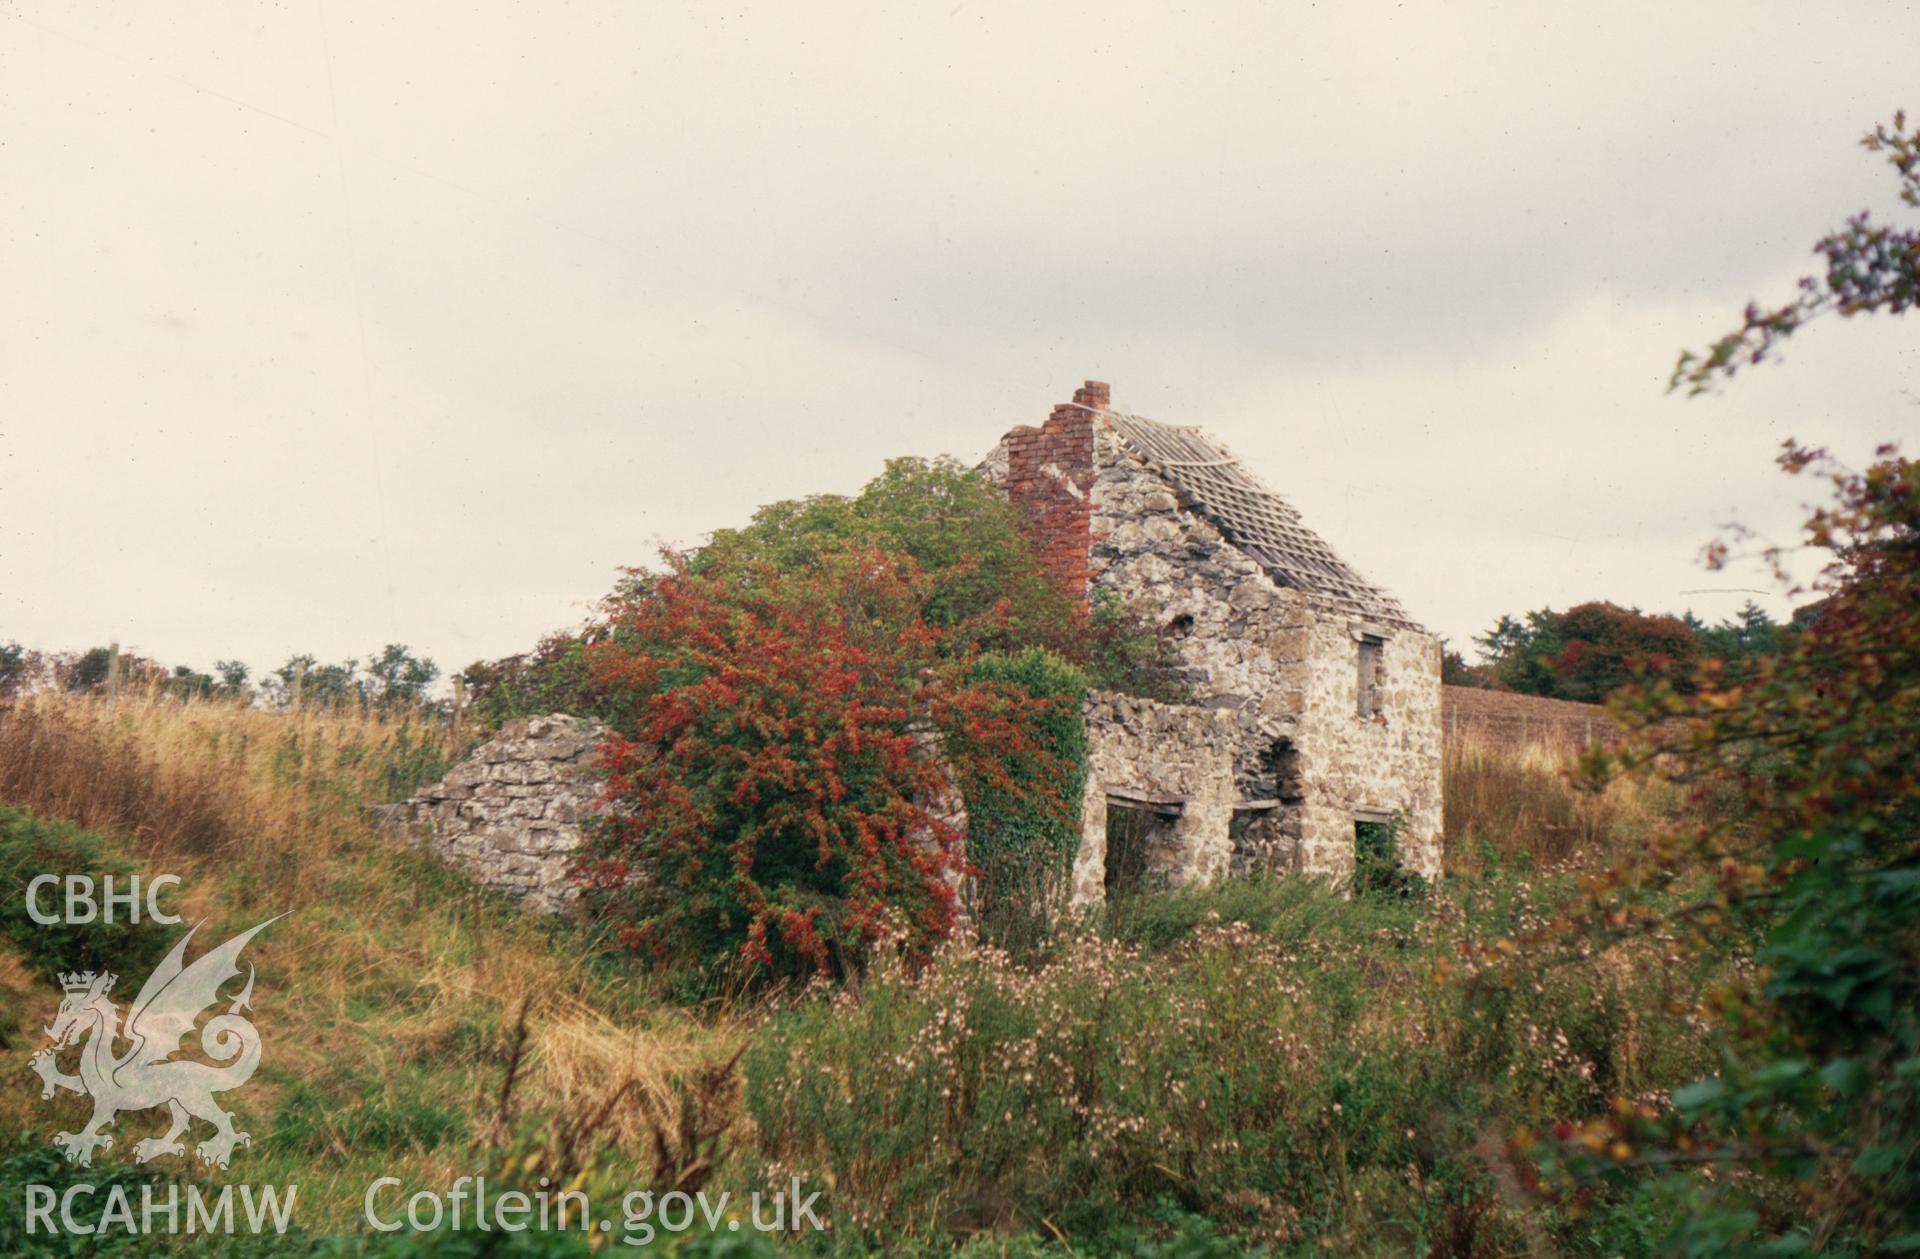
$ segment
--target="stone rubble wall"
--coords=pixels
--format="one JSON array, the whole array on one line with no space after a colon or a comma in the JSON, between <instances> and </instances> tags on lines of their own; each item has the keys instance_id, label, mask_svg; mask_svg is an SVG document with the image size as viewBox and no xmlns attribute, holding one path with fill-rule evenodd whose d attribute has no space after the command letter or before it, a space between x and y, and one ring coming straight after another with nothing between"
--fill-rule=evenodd
<instances>
[{"instance_id":1,"label":"stone rubble wall","mask_svg":"<svg viewBox=\"0 0 1920 1259\"><path fill-rule=\"evenodd\" d=\"M1092 491L1091 577L1096 588L1107 589L1159 631L1172 650L1184 678L1204 705L1230 711L1248 734L1282 735L1297 721L1306 704L1308 632L1316 611L1305 595L1278 585L1257 562L1233 545L1212 523L1188 508L1176 487L1157 475L1108 428L1102 429L1097 447L1098 468Z\"/></svg>"},{"instance_id":2,"label":"stone rubble wall","mask_svg":"<svg viewBox=\"0 0 1920 1259\"><path fill-rule=\"evenodd\" d=\"M582 825L599 804L600 782L586 771L608 730L593 719L553 714L510 721L439 781L402 802L376 810L382 824L414 846L423 847L484 886L496 888L537 911L558 912L568 907L577 895L567 872L584 840Z\"/></svg>"},{"instance_id":3,"label":"stone rubble wall","mask_svg":"<svg viewBox=\"0 0 1920 1259\"><path fill-rule=\"evenodd\" d=\"M1236 874L1270 866L1343 878L1352 872L1356 818L1404 814L1403 860L1426 876L1438 875L1441 849L1440 768L1441 705L1439 640L1428 634L1394 627L1365 626L1384 640L1374 716L1358 715L1358 618L1325 596L1282 587L1104 426L1096 443L1096 474L1092 488L1092 584L1110 590L1162 632L1201 704L1231 713L1235 727L1234 776L1240 800L1292 798L1249 818L1233 854ZM1288 785L1275 781L1273 751L1281 739L1293 750L1294 772Z\"/></svg>"},{"instance_id":4,"label":"stone rubble wall","mask_svg":"<svg viewBox=\"0 0 1920 1259\"><path fill-rule=\"evenodd\" d=\"M1092 499L1092 584L1111 591L1162 632L1201 704L1230 713L1235 726L1234 777L1239 800L1291 799L1249 818L1233 854L1235 874L1266 866L1343 878L1352 873L1355 821L1362 816L1404 814L1403 860L1426 876L1438 875L1441 849L1440 768L1441 706L1439 641L1431 635L1401 628L1367 626L1385 640L1373 717L1358 714L1357 617L1327 597L1280 586L1104 426L1098 436ZM1283 739L1293 751L1294 773L1288 785L1274 779L1272 750Z\"/></svg>"},{"instance_id":5,"label":"stone rubble wall","mask_svg":"<svg viewBox=\"0 0 1920 1259\"><path fill-rule=\"evenodd\" d=\"M1384 640L1375 716L1358 714L1358 620L1329 597L1281 586L1103 423L1093 424L1092 466L1060 469L1086 497L1087 590L1110 592L1163 635L1201 710L1219 715L1204 726L1209 752L1177 754L1187 767L1225 755L1227 787L1234 800L1278 802L1233 824L1231 802L1216 834L1184 846L1183 877L1213 877L1224 845L1231 874L1273 867L1341 878L1352 872L1355 820L1404 814L1403 860L1424 874L1438 874L1441 850L1439 641L1416 630L1367 626ZM1155 747L1109 738L1107 780L1140 788L1169 777ZM1090 775L1080 867L1104 871L1104 798L1095 799L1099 773ZM1033 494L1016 479L1015 442L1037 432L1017 429L983 463L983 471L1022 502ZM1056 511L1036 516L1053 547L1079 524ZM1101 747L1103 713L1089 709L1089 739ZM1076 877L1076 898L1099 894L1099 884ZM1080 415L1057 412L1046 427L1064 429ZM1289 770L1283 783L1275 768L1283 759Z\"/></svg>"},{"instance_id":6,"label":"stone rubble wall","mask_svg":"<svg viewBox=\"0 0 1920 1259\"><path fill-rule=\"evenodd\" d=\"M1229 833L1236 794L1232 761L1236 738L1232 714L1213 709L1162 703L1115 693L1091 692L1086 699L1087 783L1082 805L1082 839L1073 869L1071 900L1076 905L1101 903L1105 897L1107 800L1110 793L1132 791L1185 800L1180 815L1172 820L1172 842L1148 850L1148 875L1175 884L1208 881L1227 872L1232 854Z\"/></svg>"}]
</instances>

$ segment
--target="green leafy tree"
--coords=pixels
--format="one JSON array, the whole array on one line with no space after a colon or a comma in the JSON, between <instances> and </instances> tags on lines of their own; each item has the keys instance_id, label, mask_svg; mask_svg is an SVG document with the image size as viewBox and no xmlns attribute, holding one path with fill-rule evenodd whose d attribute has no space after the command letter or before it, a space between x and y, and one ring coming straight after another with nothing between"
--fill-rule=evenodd
<instances>
[{"instance_id":1,"label":"green leafy tree","mask_svg":"<svg viewBox=\"0 0 1920 1259\"><path fill-rule=\"evenodd\" d=\"M1559 614L1549 608L1524 613L1521 619L1503 614L1486 634L1477 636L1475 640L1498 688L1527 694L1550 695L1554 694L1554 680L1546 662L1562 645L1557 630Z\"/></svg>"},{"instance_id":2,"label":"green leafy tree","mask_svg":"<svg viewBox=\"0 0 1920 1259\"><path fill-rule=\"evenodd\" d=\"M1670 677L1684 677L1700 654L1696 634L1680 619L1669 616L1651 616L1601 601L1577 605L1558 617L1554 629L1560 647L1545 662L1556 697L1586 703L1600 702L1629 681L1650 673Z\"/></svg>"},{"instance_id":3,"label":"green leafy tree","mask_svg":"<svg viewBox=\"0 0 1920 1259\"><path fill-rule=\"evenodd\" d=\"M577 633L558 633L547 636L529 653L471 663L461 674L473 712L483 727L492 728L519 717L557 712L606 718L613 713L618 701L593 679L587 663L587 649L610 631L604 621Z\"/></svg>"},{"instance_id":4,"label":"green leafy tree","mask_svg":"<svg viewBox=\"0 0 1920 1259\"><path fill-rule=\"evenodd\" d=\"M1888 1254L1920 1252L1920 738L1920 467L1888 445L1860 472L1790 441L1780 459L1788 473L1823 475L1833 496L1807 520L1804 544L1831 557L1816 587L1822 601L1775 653L1742 670L1708 659L1689 690L1662 681L1617 698L1617 712L1637 730L1623 752L1595 751L1586 768L1596 786L1616 771L1662 774L1693 787L1717 806L1708 823L1664 831L1591 884L1586 904L1516 951L1536 967L1555 943L1582 952L1627 933L1650 933L1680 950L1729 958L1734 979L1702 997L1696 1014L1716 1029L1722 1069L1673 1093L1670 1106L1622 1096L1606 1115L1560 1128L1541 1144L1524 1139L1525 1175L1546 1192L1578 1196L1656 1178L1681 1209L1670 1243L1684 1254ZM1776 340L1822 310L1899 312L1913 305L1914 235L1868 227L1864 214L1821 242L1829 273L1767 319L1750 306L1744 326L1703 358L1683 357L1673 385L1694 390L1766 356ZM1901 117L1869 137L1868 148L1891 149L1907 204L1915 204L1915 147ZM1709 563L1725 564L1731 550L1717 546Z\"/></svg>"},{"instance_id":5,"label":"green leafy tree","mask_svg":"<svg viewBox=\"0 0 1920 1259\"><path fill-rule=\"evenodd\" d=\"M83 693L100 689L107 684L112 665L112 653L108 647L94 647L81 654L66 671L65 686L70 691Z\"/></svg>"},{"instance_id":6,"label":"green leafy tree","mask_svg":"<svg viewBox=\"0 0 1920 1259\"><path fill-rule=\"evenodd\" d=\"M388 644L378 653L372 656L364 667L363 692L368 702L385 707L419 704L425 697L426 688L439 676L439 668L431 659L416 656L403 644Z\"/></svg>"},{"instance_id":7,"label":"green leafy tree","mask_svg":"<svg viewBox=\"0 0 1920 1259\"><path fill-rule=\"evenodd\" d=\"M231 659L216 661L215 672L218 678L217 691L221 697L242 702L251 702L254 692L250 680L250 667L243 662Z\"/></svg>"},{"instance_id":8,"label":"green leafy tree","mask_svg":"<svg viewBox=\"0 0 1920 1259\"><path fill-rule=\"evenodd\" d=\"M357 661L351 659L342 664L321 664L314 655L302 653L292 656L271 674L275 701L282 706L292 705L297 697L300 704L319 707L331 707L359 700L360 692L355 683Z\"/></svg>"},{"instance_id":9,"label":"green leafy tree","mask_svg":"<svg viewBox=\"0 0 1920 1259\"><path fill-rule=\"evenodd\" d=\"M1481 671L1469 663L1459 650L1443 641L1442 662L1442 681L1444 685L1474 687L1483 687L1487 682Z\"/></svg>"},{"instance_id":10,"label":"green leafy tree","mask_svg":"<svg viewBox=\"0 0 1920 1259\"><path fill-rule=\"evenodd\" d=\"M176 698L185 699L205 698L213 694L215 685L213 677L184 665L174 667L166 682L166 693Z\"/></svg>"},{"instance_id":11,"label":"green leafy tree","mask_svg":"<svg viewBox=\"0 0 1920 1259\"><path fill-rule=\"evenodd\" d=\"M690 562L696 572L712 565L764 562L783 572L801 572L847 547L869 547L910 556L932 583L926 614L929 625L958 632L949 639L950 650L1017 650L1031 645L1044 648L1082 668L1096 688L1167 693L1175 689L1171 665L1157 639L1118 600L1097 594L1082 617L1048 577L1025 530L1025 514L979 474L950 459L895 458L855 497L818 496L764 506L741 530L721 530Z\"/></svg>"},{"instance_id":12,"label":"green leafy tree","mask_svg":"<svg viewBox=\"0 0 1920 1259\"><path fill-rule=\"evenodd\" d=\"M894 459L854 497L822 495L773 503L759 509L745 527L717 531L706 546L684 557L685 569L695 575L762 565L781 575L803 575L834 564L851 549L865 548L910 557L929 583L924 619L946 633L943 649L955 654L1041 647L1085 673L1089 685L1170 700L1187 696L1164 644L1115 597L1097 590L1080 616L1047 576L1025 531L1025 515L981 476L951 459ZM579 632L549 636L532 653L471 664L463 673L482 721L491 724L535 712L563 711L620 721L624 697L610 692L585 665L590 648L624 634L619 612L644 597L660 575L635 571L626 577L602 605L601 615Z\"/></svg>"},{"instance_id":13,"label":"green leafy tree","mask_svg":"<svg viewBox=\"0 0 1920 1259\"><path fill-rule=\"evenodd\" d=\"M1476 639L1498 685L1521 693L1584 702L1597 702L1631 679L1643 673L1683 674L1700 653L1697 638L1686 622L1672 616L1652 616L1604 601L1583 603L1561 613L1549 608L1527 612L1521 619L1503 615L1487 633Z\"/></svg>"},{"instance_id":14,"label":"green leafy tree","mask_svg":"<svg viewBox=\"0 0 1920 1259\"><path fill-rule=\"evenodd\" d=\"M25 683L28 670L28 653L18 642L10 641L0 645L0 697L15 694Z\"/></svg>"},{"instance_id":15,"label":"green leafy tree","mask_svg":"<svg viewBox=\"0 0 1920 1259\"><path fill-rule=\"evenodd\" d=\"M1722 662L1724 668L1735 673L1751 673L1761 661L1778 654L1786 644L1788 630L1777 622L1761 607L1749 600L1735 616L1713 626L1693 622L1702 657Z\"/></svg>"}]
</instances>

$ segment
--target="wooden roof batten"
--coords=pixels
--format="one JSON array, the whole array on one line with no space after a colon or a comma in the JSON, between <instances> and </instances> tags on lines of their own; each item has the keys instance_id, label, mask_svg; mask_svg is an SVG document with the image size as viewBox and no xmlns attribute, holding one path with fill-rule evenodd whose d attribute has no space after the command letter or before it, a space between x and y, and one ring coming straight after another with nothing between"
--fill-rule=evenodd
<instances>
[{"instance_id":1,"label":"wooden roof batten","mask_svg":"<svg viewBox=\"0 0 1920 1259\"><path fill-rule=\"evenodd\" d=\"M1350 568L1319 535L1304 524L1298 511L1248 473L1236 458L1192 429L1110 410L1101 412L1126 446L1189 499L1198 513L1220 530L1227 540L1254 559L1279 585L1327 596L1345 610L1387 626L1423 631L1393 596Z\"/></svg>"}]
</instances>

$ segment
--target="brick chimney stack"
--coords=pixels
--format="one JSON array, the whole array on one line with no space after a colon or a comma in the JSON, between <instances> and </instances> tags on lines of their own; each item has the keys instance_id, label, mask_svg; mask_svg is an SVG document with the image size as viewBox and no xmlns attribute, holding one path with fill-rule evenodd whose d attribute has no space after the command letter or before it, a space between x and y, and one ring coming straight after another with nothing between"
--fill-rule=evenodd
<instances>
[{"instance_id":1,"label":"brick chimney stack","mask_svg":"<svg viewBox=\"0 0 1920 1259\"><path fill-rule=\"evenodd\" d=\"M1029 530L1045 568L1081 613L1087 609L1091 536L1090 495L1095 475L1094 452L1095 413L1110 409L1110 390L1105 382L1089 381L1075 391L1072 403L1057 405L1042 428L1020 427L1008 434L1009 461L1007 487L1010 499L1028 508Z\"/></svg>"}]
</instances>

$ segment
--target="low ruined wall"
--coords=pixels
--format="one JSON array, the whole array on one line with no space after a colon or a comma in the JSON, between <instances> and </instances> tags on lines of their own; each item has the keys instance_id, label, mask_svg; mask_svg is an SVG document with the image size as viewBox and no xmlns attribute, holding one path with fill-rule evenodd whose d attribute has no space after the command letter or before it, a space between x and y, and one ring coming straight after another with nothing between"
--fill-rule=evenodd
<instances>
[{"instance_id":1,"label":"low ruined wall","mask_svg":"<svg viewBox=\"0 0 1920 1259\"><path fill-rule=\"evenodd\" d=\"M1232 713L1208 708L1165 704L1115 693L1093 692L1086 699L1087 781L1082 809L1082 837L1074 868L1072 899L1075 904L1096 904L1105 899L1107 801L1110 792L1141 793L1184 800L1180 815L1172 821L1170 842L1148 850L1149 871L1173 884L1209 881L1227 872L1232 855L1230 828L1237 794L1232 770L1239 729Z\"/></svg>"},{"instance_id":2,"label":"low ruined wall","mask_svg":"<svg viewBox=\"0 0 1920 1259\"><path fill-rule=\"evenodd\" d=\"M583 840L582 822L592 813L599 796L599 782L584 773L607 729L598 721L554 714L511 721L441 780L400 803L377 810L381 823L410 843L424 847L480 884L498 889L538 910L552 912L566 907L576 895L567 871Z\"/></svg>"}]
</instances>

